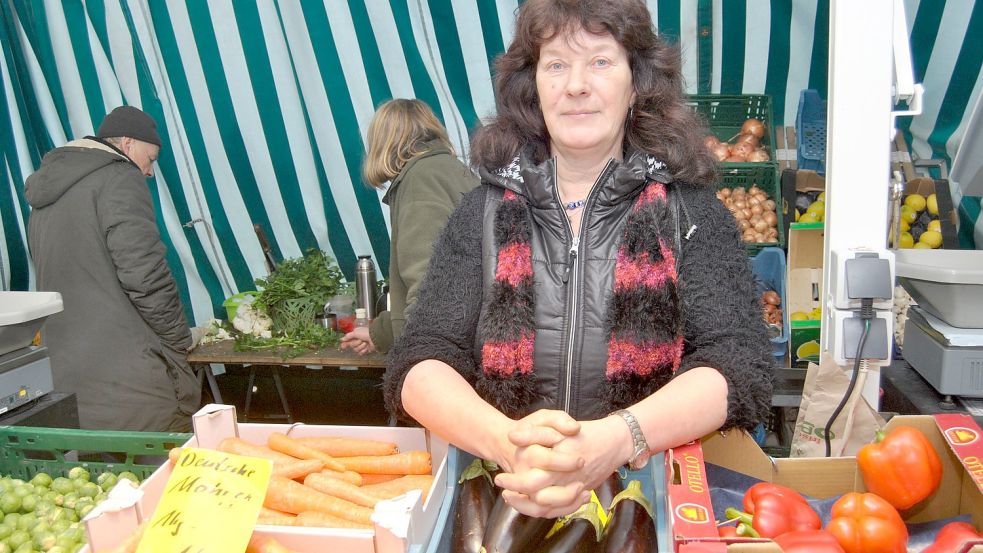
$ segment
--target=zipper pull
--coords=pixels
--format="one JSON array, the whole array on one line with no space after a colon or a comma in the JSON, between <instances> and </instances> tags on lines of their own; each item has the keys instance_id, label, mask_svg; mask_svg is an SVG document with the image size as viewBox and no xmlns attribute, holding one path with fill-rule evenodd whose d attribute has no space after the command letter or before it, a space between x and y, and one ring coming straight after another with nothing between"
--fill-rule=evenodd
<instances>
[{"instance_id":1,"label":"zipper pull","mask_svg":"<svg viewBox=\"0 0 983 553\"><path fill-rule=\"evenodd\" d=\"M577 252L579 245L579 236L575 236L572 243L568 253L568 262L562 277L562 281L565 285L568 281L570 271L577 258Z\"/></svg>"}]
</instances>

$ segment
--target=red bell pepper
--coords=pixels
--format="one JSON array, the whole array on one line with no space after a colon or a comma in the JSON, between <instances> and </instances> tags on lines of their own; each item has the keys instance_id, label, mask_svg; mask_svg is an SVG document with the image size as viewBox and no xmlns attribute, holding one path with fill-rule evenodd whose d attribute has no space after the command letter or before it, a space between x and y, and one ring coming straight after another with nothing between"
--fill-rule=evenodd
<instances>
[{"instance_id":1,"label":"red bell pepper","mask_svg":"<svg viewBox=\"0 0 983 553\"><path fill-rule=\"evenodd\" d=\"M842 547L834 536L825 530L800 530L782 534L774 539L775 543L779 545L784 553L845 553Z\"/></svg>"},{"instance_id":2,"label":"red bell pepper","mask_svg":"<svg viewBox=\"0 0 983 553\"><path fill-rule=\"evenodd\" d=\"M938 455L929 441L918 429L906 426L898 426L885 436L878 432L878 442L864 446L857 452L857 463L868 491L878 495L899 510L908 509L929 496L939 487L942 475L942 466Z\"/></svg>"},{"instance_id":3,"label":"red bell pepper","mask_svg":"<svg viewBox=\"0 0 983 553\"><path fill-rule=\"evenodd\" d=\"M821 528L821 519L807 502L781 495L764 493L757 496L752 505L755 514L739 511L733 508L728 508L725 512L725 516L729 519L738 519L746 525L750 526L761 537L773 538L790 531L811 529L816 530Z\"/></svg>"},{"instance_id":4,"label":"red bell pepper","mask_svg":"<svg viewBox=\"0 0 983 553\"><path fill-rule=\"evenodd\" d=\"M762 496L766 494L777 495L808 505L808 501L800 494L796 491L785 486L767 482L759 482L748 488L743 497L743 503L744 511L753 515L755 512L755 502Z\"/></svg>"},{"instance_id":5,"label":"red bell pepper","mask_svg":"<svg viewBox=\"0 0 983 553\"><path fill-rule=\"evenodd\" d=\"M942 527L937 534L933 543L922 551L922 553L956 553L961 550L962 545L969 541L983 539L983 534L978 533L973 525L965 522L952 522Z\"/></svg>"},{"instance_id":6,"label":"red bell pepper","mask_svg":"<svg viewBox=\"0 0 983 553\"><path fill-rule=\"evenodd\" d=\"M825 529L836 538L847 553L906 553L908 534L906 525L894 507L874 493L847 493L833 504L831 518Z\"/></svg>"}]
</instances>

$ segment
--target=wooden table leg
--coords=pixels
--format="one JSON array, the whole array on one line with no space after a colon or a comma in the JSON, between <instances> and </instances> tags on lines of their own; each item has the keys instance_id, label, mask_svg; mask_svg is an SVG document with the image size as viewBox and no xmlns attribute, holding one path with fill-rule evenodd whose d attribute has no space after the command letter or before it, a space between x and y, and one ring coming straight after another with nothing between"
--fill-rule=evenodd
<instances>
[{"instance_id":1,"label":"wooden table leg","mask_svg":"<svg viewBox=\"0 0 983 553\"><path fill-rule=\"evenodd\" d=\"M294 423L290 410L285 394L278 366L273 368L273 378L286 419L289 424Z\"/></svg>"}]
</instances>

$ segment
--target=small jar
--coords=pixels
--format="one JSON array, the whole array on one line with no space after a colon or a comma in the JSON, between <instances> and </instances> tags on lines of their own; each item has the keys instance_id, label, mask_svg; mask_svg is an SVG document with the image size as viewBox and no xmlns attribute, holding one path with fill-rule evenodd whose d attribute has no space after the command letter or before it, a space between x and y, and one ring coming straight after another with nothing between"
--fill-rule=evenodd
<instances>
[{"instance_id":1,"label":"small jar","mask_svg":"<svg viewBox=\"0 0 983 553\"><path fill-rule=\"evenodd\" d=\"M367 310L363 308L355 308L355 319L354 328L367 327L371 324L367 314Z\"/></svg>"}]
</instances>

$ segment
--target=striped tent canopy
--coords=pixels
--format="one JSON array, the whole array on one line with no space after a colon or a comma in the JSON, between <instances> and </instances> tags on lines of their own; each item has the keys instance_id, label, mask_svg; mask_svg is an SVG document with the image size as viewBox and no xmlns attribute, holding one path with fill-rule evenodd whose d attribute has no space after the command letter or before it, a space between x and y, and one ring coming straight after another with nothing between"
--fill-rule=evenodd
<instances>
[{"instance_id":1,"label":"striped tent canopy","mask_svg":"<svg viewBox=\"0 0 983 553\"><path fill-rule=\"evenodd\" d=\"M24 179L38 167L45 152L72 139L91 134L108 111L122 103L140 107L157 119L164 143L156 178L148 182L156 203L159 228L190 319L198 324L222 311L221 301L238 291L254 289L254 279L268 273L254 225L265 231L276 259L296 257L313 247L327 251L350 277L358 254L372 254L384 275L389 263L388 212L380 206L380 192L363 185L359 176L366 131L376 105L392 97L417 97L429 103L445 124L460 154L468 155L468 131L494 111L491 62L510 41L517 0L5 0L0 3L0 146L3 158L0 186L0 281L3 289L31 289L34 280L24 231L30 213L23 194ZM690 93L765 93L772 96L777 124L793 124L801 89L826 90L829 0L648 0L656 27L682 47L685 73ZM925 113L902 123L917 156L952 158L965 131L963 123L980 91L981 48L968 37L983 36L983 8L975 1L905 0L917 79L926 85ZM972 229L980 212L979 199L963 199L964 227Z\"/></svg>"}]
</instances>

